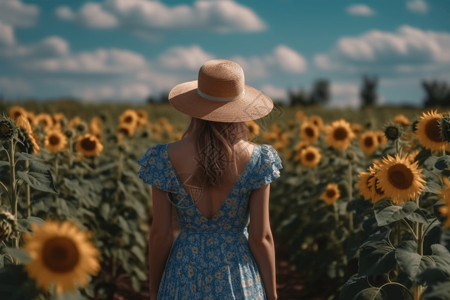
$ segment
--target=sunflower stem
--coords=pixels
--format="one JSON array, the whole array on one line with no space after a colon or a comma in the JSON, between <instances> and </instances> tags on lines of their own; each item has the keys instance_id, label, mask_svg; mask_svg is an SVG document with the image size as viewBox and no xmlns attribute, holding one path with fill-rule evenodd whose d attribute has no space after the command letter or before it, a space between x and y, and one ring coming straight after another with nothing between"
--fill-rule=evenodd
<instances>
[{"instance_id":1,"label":"sunflower stem","mask_svg":"<svg viewBox=\"0 0 450 300\"><path fill-rule=\"evenodd\" d=\"M335 201L333 204L334 217L337 224L339 221L339 217L337 204Z\"/></svg>"},{"instance_id":2,"label":"sunflower stem","mask_svg":"<svg viewBox=\"0 0 450 300\"><path fill-rule=\"evenodd\" d=\"M415 230L417 238L417 253L421 256L423 256L423 247L424 235L423 224L416 222L415 225ZM422 285L418 284L414 284L414 300L420 300L421 298L422 293L423 289ZM417 207L421 207L419 205L419 197L416 197L416 201Z\"/></svg>"},{"instance_id":3,"label":"sunflower stem","mask_svg":"<svg viewBox=\"0 0 450 300\"><path fill-rule=\"evenodd\" d=\"M396 153L400 156L401 156L401 149L399 139L397 139L394 141Z\"/></svg>"},{"instance_id":4,"label":"sunflower stem","mask_svg":"<svg viewBox=\"0 0 450 300\"><path fill-rule=\"evenodd\" d=\"M26 213L27 218L31 216L31 189L29 184L25 183L26 187L26 195L27 211L27 215ZM27 174L29 172L30 164L29 160L26 160L25 163L26 170Z\"/></svg>"},{"instance_id":5,"label":"sunflower stem","mask_svg":"<svg viewBox=\"0 0 450 300\"><path fill-rule=\"evenodd\" d=\"M350 203L353 199L352 195L353 193L353 178L352 169L352 165L349 161L348 168L347 178L348 180L348 200ZM348 211L349 227L350 232L353 232L354 228L353 215L353 211L350 211L349 213Z\"/></svg>"}]
</instances>

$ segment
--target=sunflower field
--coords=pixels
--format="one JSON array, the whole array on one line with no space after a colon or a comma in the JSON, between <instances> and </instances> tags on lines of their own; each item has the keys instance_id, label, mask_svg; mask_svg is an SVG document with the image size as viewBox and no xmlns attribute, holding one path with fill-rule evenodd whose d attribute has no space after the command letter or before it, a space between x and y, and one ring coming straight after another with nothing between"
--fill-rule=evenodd
<instances>
[{"instance_id":1,"label":"sunflower field","mask_svg":"<svg viewBox=\"0 0 450 300\"><path fill-rule=\"evenodd\" d=\"M392 108L343 111L320 108L277 108L264 119L247 123L250 141L271 144L279 153L284 165L279 179L271 185L271 218L274 234L289 251L288 259L292 269L306 277L310 298L335 299L448 299L450 292L450 113L438 108L429 110ZM102 105L67 102L48 103L26 102L19 104L0 102L0 299L148 299L147 284L147 236L152 217L152 209L149 201L151 189L138 178L138 160L151 145L179 140L189 120L165 105Z\"/></svg>"}]
</instances>

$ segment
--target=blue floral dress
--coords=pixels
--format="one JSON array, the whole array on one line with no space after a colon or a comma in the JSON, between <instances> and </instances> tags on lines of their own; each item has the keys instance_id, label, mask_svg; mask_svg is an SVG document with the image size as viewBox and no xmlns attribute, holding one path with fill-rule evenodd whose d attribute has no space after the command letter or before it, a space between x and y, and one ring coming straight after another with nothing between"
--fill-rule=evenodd
<instances>
[{"instance_id":1,"label":"blue floral dress","mask_svg":"<svg viewBox=\"0 0 450 300\"><path fill-rule=\"evenodd\" d=\"M280 176L281 161L276 151L270 145L255 145L254 150L248 163L220 208L210 219L204 217L184 188L177 175L171 163L167 149L169 144L162 144L151 147L139 160L140 168L139 175L144 182L155 186L164 191L171 193L171 200L176 209L180 232L173 245L165 267L158 294L158 299L203 299L266 299L263 285L257 265L249 249L247 226L249 222L248 200L252 191L271 182Z\"/></svg>"}]
</instances>

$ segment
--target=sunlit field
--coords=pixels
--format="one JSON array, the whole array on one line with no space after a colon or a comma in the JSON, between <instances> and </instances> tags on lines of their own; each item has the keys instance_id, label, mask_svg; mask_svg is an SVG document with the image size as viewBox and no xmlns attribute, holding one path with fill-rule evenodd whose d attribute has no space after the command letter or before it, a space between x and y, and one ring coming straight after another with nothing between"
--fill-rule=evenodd
<instances>
[{"instance_id":1,"label":"sunlit field","mask_svg":"<svg viewBox=\"0 0 450 300\"><path fill-rule=\"evenodd\" d=\"M271 218L274 235L288 255L289 267L303 277L307 295L317 299L445 299L450 292L450 182L450 113L442 108L425 109L392 107L357 109L277 106L271 114L263 119L248 123L249 139L257 144L272 144L284 162L281 177L271 185ZM139 179L137 161L151 145L179 140L189 120L166 104L84 104L72 101L44 102L0 102L0 299L147 299L147 236L152 218L150 199L151 188Z\"/></svg>"}]
</instances>

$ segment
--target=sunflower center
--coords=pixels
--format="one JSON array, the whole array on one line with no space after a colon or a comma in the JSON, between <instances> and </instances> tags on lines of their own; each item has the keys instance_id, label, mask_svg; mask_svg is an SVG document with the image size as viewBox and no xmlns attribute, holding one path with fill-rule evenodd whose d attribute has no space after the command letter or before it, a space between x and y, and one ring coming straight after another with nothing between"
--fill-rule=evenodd
<instances>
[{"instance_id":1,"label":"sunflower center","mask_svg":"<svg viewBox=\"0 0 450 300\"><path fill-rule=\"evenodd\" d=\"M0 123L0 137L8 137L6 136L10 133L11 129L8 125L4 123Z\"/></svg>"},{"instance_id":2,"label":"sunflower center","mask_svg":"<svg viewBox=\"0 0 450 300\"><path fill-rule=\"evenodd\" d=\"M315 130L314 132L313 128L309 127L306 127L305 130L305 134L309 137L314 137L315 135Z\"/></svg>"},{"instance_id":3,"label":"sunflower center","mask_svg":"<svg viewBox=\"0 0 450 300\"><path fill-rule=\"evenodd\" d=\"M372 137L366 137L364 140L364 145L367 147L373 147L374 145L374 141Z\"/></svg>"},{"instance_id":4,"label":"sunflower center","mask_svg":"<svg viewBox=\"0 0 450 300\"><path fill-rule=\"evenodd\" d=\"M386 137L390 140L396 140L399 136L399 129L397 127L393 126L388 126L385 131L385 133Z\"/></svg>"},{"instance_id":5,"label":"sunflower center","mask_svg":"<svg viewBox=\"0 0 450 300\"><path fill-rule=\"evenodd\" d=\"M427 137L431 140L435 142L442 142L440 131L439 119L435 118L427 122L425 128L425 133Z\"/></svg>"},{"instance_id":6,"label":"sunflower center","mask_svg":"<svg viewBox=\"0 0 450 300\"><path fill-rule=\"evenodd\" d=\"M309 152L305 154L305 159L308 161L314 161L316 157L316 156L313 152Z\"/></svg>"},{"instance_id":7,"label":"sunflower center","mask_svg":"<svg viewBox=\"0 0 450 300\"><path fill-rule=\"evenodd\" d=\"M389 181L395 188L400 189L407 189L412 185L414 178L413 174L410 169L406 166L402 164L398 164L391 166L388 170L388 179Z\"/></svg>"},{"instance_id":8,"label":"sunflower center","mask_svg":"<svg viewBox=\"0 0 450 300\"><path fill-rule=\"evenodd\" d=\"M81 142L81 144L82 148L88 151L95 150L96 148L96 141L89 138L84 138Z\"/></svg>"},{"instance_id":9,"label":"sunflower center","mask_svg":"<svg viewBox=\"0 0 450 300\"><path fill-rule=\"evenodd\" d=\"M131 123L133 119L131 116L126 116L128 117L125 117L123 121L126 123Z\"/></svg>"},{"instance_id":10,"label":"sunflower center","mask_svg":"<svg viewBox=\"0 0 450 300\"><path fill-rule=\"evenodd\" d=\"M49 142L52 145L59 145L60 142L60 138L58 136L54 135L52 135L51 137L50 135Z\"/></svg>"},{"instance_id":11,"label":"sunflower center","mask_svg":"<svg viewBox=\"0 0 450 300\"><path fill-rule=\"evenodd\" d=\"M55 237L48 240L44 245L42 251L42 256L44 265L49 269L54 272L60 273L64 273L73 270L78 263L80 258L80 254L78 250L77 246L72 239L64 237Z\"/></svg>"},{"instance_id":12,"label":"sunflower center","mask_svg":"<svg viewBox=\"0 0 450 300\"><path fill-rule=\"evenodd\" d=\"M347 139L348 135L348 133L346 129L342 127L339 127L334 130L333 135L335 140L343 140Z\"/></svg>"},{"instance_id":13,"label":"sunflower center","mask_svg":"<svg viewBox=\"0 0 450 300\"><path fill-rule=\"evenodd\" d=\"M326 191L326 195L328 198L332 198L335 197L336 193L337 192L333 189L329 189Z\"/></svg>"}]
</instances>

